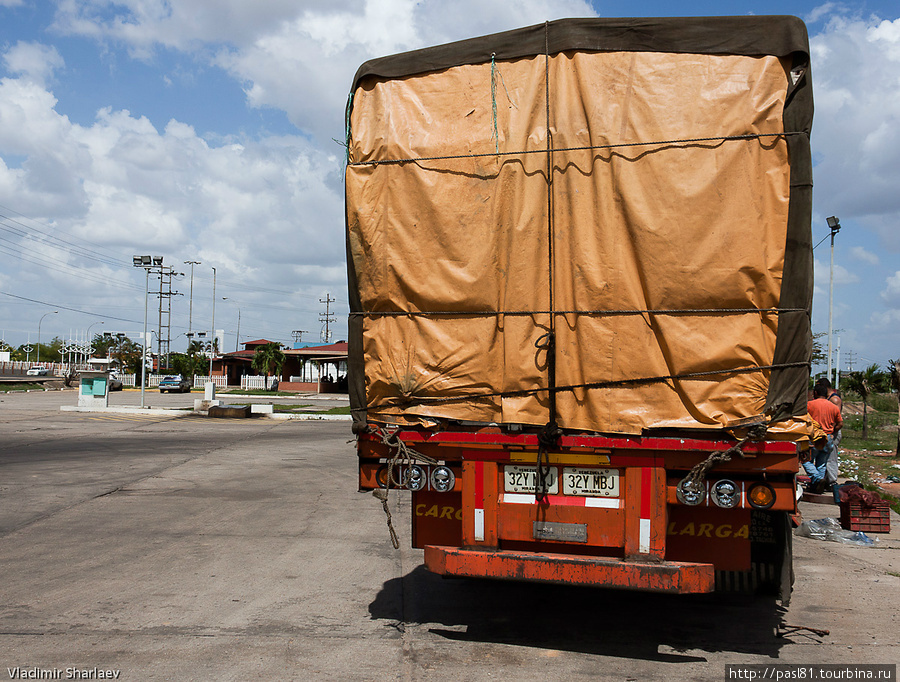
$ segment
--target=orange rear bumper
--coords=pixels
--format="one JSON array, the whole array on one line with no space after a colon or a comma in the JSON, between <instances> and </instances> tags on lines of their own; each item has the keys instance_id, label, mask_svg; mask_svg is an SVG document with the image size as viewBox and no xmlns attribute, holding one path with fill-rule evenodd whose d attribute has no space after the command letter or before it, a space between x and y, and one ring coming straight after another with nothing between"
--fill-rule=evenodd
<instances>
[{"instance_id":1,"label":"orange rear bumper","mask_svg":"<svg viewBox=\"0 0 900 682\"><path fill-rule=\"evenodd\" d=\"M612 558L593 557L561 554L502 551L468 550L462 548L429 545L425 547L425 564L429 571L442 575L500 578L529 581L585 585L684 594L713 592L716 587L713 564L678 562L643 563Z\"/></svg>"}]
</instances>

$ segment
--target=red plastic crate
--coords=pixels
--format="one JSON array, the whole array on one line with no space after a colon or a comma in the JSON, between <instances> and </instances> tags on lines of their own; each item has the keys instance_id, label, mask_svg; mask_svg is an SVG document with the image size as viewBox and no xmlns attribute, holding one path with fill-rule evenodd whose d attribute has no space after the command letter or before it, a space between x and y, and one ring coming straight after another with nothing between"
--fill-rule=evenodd
<instances>
[{"instance_id":1,"label":"red plastic crate","mask_svg":"<svg viewBox=\"0 0 900 682\"><path fill-rule=\"evenodd\" d=\"M871 507L864 507L860 504L846 501L840 504L841 512L841 524L842 528L853 531L861 531L865 533L890 533L890 508L887 502Z\"/></svg>"}]
</instances>

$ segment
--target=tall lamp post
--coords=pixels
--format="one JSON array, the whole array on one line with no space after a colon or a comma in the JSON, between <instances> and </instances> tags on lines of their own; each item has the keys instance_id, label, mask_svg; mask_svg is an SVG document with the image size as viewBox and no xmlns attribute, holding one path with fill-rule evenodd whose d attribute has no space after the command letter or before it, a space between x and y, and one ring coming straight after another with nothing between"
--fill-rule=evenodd
<instances>
[{"instance_id":1,"label":"tall lamp post","mask_svg":"<svg viewBox=\"0 0 900 682\"><path fill-rule=\"evenodd\" d=\"M209 375L211 382L212 380L212 368L216 337L215 330L215 314L216 292L216 268L212 267L214 278L213 289L212 312L212 328L210 344Z\"/></svg>"},{"instance_id":2,"label":"tall lamp post","mask_svg":"<svg viewBox=\"0 0 900 682\"><path fill-rule=\"evenodd\" d=\"M190 293L189 300L189 331L188 335L189 343L192 335L192 301L193 281L193 277L194 265L200 264L202 263L198 261L188 260L183 263L191 265Z\"/></svg>"},{"instance_id":3,"label":"tall lamp post","mask_svg":"<svg viewBox=\"0 0 900 682\"><path fill-rule=\"evenodd\" d=\"M239 351L240 324L241 322L241 310L239 306L233 300L226 297L222 297L222 300L231 300L236 305L238 312L238 316L236 336L236 341L235 352Z\"/></svg>"},{"instance_id":4,"label":"tall lamp post","mask_svg":"<svg viewBox=\"0 0 900 682\"><path fill-rule=\"evenodd\" d=\"M141 408L145 408L146 361L148 344L147 331L148 304L149 288L149 276L151 268L155 266L162 266L163 257L152 257L148 255L144 256L133 256L133 266L145 269L145 304L142 343L141 374Z\"/></svg>"},{"instance_id":5,"label":"tall lamp post","mask_svg":"<svg viewBox=\"0 0 900 682\"><path fill-rule=\"evenodd\" d=\"M833 358L832 352L833 346L832 342L833 330L833 291L834 269L834 242L836 234L840 231L841 226L837 217L833 216L826 219L830 232L831 251L830 260L829 310L828 335L828 378L832 383L832 387L837 384L836 377L832 376Z\"/></svg>"},{"instance_id":6,"label":"tall lamp post","mask_svg":"<svg viewBox=\"0 0 900 682\"><path fill-rule=\"evenodd\" d=\"M41 324L44 318L49 315L58 313L58 311L53 311L46 313L40 318L38 327L37 346L37 361L39 364L40 360L41 344L40 345L41 328Z\"/></svg>"},{"instance_id":7,"label":"tall lamp post","mask_svg":"<svg viewBox=\"0 0 900 682\"><path fill-rule=\"evenodd\" d=\"M98 324L103 325L104 323L103 321L100 321L90 324L86 332L86 346L91 350L87 351L88 355L88 360L93 354L93 347L92 340L90 336L90 331L92 327Z\"/></svg>"}]
</instances>

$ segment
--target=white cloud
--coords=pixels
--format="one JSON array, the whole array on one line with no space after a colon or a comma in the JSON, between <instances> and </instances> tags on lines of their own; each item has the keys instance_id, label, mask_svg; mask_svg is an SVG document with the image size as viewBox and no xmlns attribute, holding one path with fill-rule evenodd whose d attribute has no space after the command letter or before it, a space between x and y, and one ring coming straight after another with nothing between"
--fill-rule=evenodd
<instances>
[{"instance_id":1,"label":"white cloud","mask_svg":"<svg viewBox=\"0 0 900 682\"><path fill-rule=\"evenodd\" d=\"M56 70L61 69L64 65L64 60L55 47L32 42L25 42L19 41L16 45L8 49L3 55L3 61L8 72L15 76L22 76L41 85L51 80Z\"/></svg>"},{"instance_id":2,"label":"white cloud","mask_svg":"<svg viewBox=\"0 0 900 682\"><path fill-rule=\"evenodd\" d=\"M840 11L843 6L838 3L832 2L828 2L813 9L805 18L806 24L812 24L817 22L821 19L837 11Z\"/></svg>"},{"instance_id":3,"label":"white cloud","mask_svg":"<svg viewBox=\"0 0 900 682\"><path fill-rule=\"evenodd\" d=\"M830 282L831 276L830 262L822 262L815 258L814 263L814 279L817 291L827 291ZM838 286L854 284L860 281L860 277L855 273L835 262L834 269L834 284Z\"/></svg>"},{"instance_id":4,"label":"white cloud","mask_svg":"<svg viewBox=\"0 0 900 682\"><path fill-rule=\"evenodd\" d=\"M220 275L239 277L249 285L271 282L298 265L324 265L324 270L306 272L307 285L334 283L334 270L343 270L341 194L332 177L339 164L335 157L316 150L302 137L286 137L211 146L188 125L173 120L159 131L145 118L132 116L128 111L101 110L92 126L78 126L56 112L54 95L29 80L5 79L0 80L0 158L13 154L25 158L19 169L0 164L0 203L47 222L53 220L63 231L109 248L191 255L208 254L221 264ZM60 289L69 292L84 290L86 284L72 272L49 275ZM72 256L61 250L53 256L73 264Z\"/></svg>"},{"instance_id":5,"label":"white cloud","mask_svg":"<svg viewBox=\"0 0 900 682\"><path fill-rule=\"evenodd\" d=\"M58 5L56 30L122 43L136 56L149 59L157 45L189 52L215 51L211 60L244 84L248 103L255 107L270 107L285 111L293 124L329 146L333 137L341 137L342 113L353 74L361 63L372 58L569 16L590 16L595 14L587 0L524 0L515 4L498 0L462 0L450 4L442 0L317 0L300 3L290 0L272 0L250 3L245 0L196 0L174 3L163 0L65 0Z\"/></svg>"},{"instance_id":6,"label":"white cloud","mask_svg":"<svg viewBox=\"0 0 900 682\"><path fill-rule=\"evenodd\" d=\"M812 37L814 91L816 99L816 118L813 128L813 147L818 163L815 170L817 203L823 204L825 215L838 214L845 222L854 220L879 234L884 244L892 250L900 250L900 244L895 227L900 217L900 166L895 162L900 156L900 20L861 19L832 16L821 33Z\"/></svg>"},{"instance_id":7,"label":"white cloud","mask_svg":"<svg viewBox=\"0 0 900 682\"><path fill-rule=\"evenodd\" d=\"M897 271L891 276L887 278L885 288L881 293L882 300L890 307L900 309L900 271Z\"/></svg>"},{"instance_id":8,"label":"white cloud","mask_svg":"<svg viewBox=\"0 0 900 682\"><path fill-rule=\"evenodd\" d=\"M855 246L850 249L850 254L853 259L876 266L880 263L879 259L877 255L868 251L864 248L859 246Z\"/></svg>"}]
</instances>

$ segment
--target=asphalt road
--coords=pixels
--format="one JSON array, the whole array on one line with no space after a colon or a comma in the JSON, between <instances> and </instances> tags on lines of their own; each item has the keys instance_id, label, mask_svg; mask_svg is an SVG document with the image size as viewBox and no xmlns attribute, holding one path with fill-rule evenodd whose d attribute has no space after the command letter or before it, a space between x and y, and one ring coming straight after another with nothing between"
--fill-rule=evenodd
<instances>
[{"instance_id":1,"label":"asphalt road","mask_svg":"<svg viewBox=\"0 0 900 682\"><path fill-rule=\"evenodd\" d=\"M408 500L399 494L391 499L403 549L392 550L380 504L370 495L356 492L356 463L348 423L212 419L195 416L59 412L59 405L76 403L74 391L0 395L0 675L33 670L82 670L117 671L123 680L476 680L505 679L722 680L728 663L895 663L900 660L900 636L895 608L900 596L900 521L875 550L795 537L796 593L786 611L768 600L721 595L683 597L513 583L441 579L421 569L421 552L409 549ZM775 631L782 623L831 631L823 637L803 630L778 638ZM156 395L150 404L188 404L194 396ZM807 516L835 515L836 508L805 505ZM135 392L112 398L132 402Z\"/></svg>"}]
</instances>

